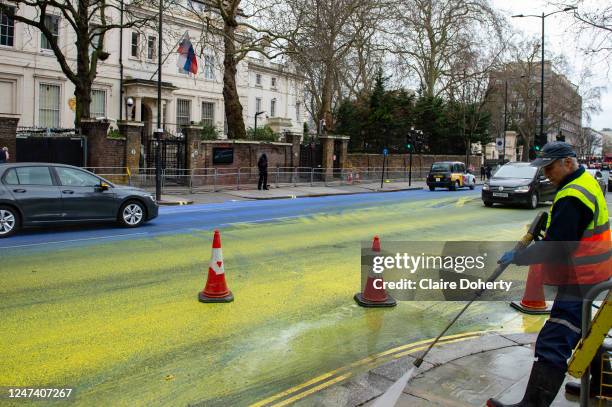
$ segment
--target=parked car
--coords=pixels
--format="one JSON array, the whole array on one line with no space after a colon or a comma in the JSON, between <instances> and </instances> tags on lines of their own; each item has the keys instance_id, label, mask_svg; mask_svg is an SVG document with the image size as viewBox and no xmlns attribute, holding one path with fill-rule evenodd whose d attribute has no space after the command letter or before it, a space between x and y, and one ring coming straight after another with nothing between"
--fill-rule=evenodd
<instances>
[{"instance_id":1,"label":"parked car","mask_svg":"<svg viewBox=\"0 0 612 407\"><path fill-rule=\"evenodd\" d=\"M483 185L482 195L482 199L485 206L490 207L495 203L506 204L518 204L534 210L540 202L553 200L556 193L556 187L543 175L543 170L532 166L528 163L520 162L511 162L502 166L493 174L492 178Z\"/></svg>"},{"instance_id":2,"label":"parked car","mask_svg":"<svg viewBox=\"0 0 612 407\"><path fill-rule=\"evenodd\" d=\"M432 165L426 181L429 188L432 192L437 187L447 188L452 191L462 187L468 187L473 190L476 184L476 180L474 175L466 171L465 164L461 162L435 162Z\"/></svg>"},{"instance_id":3,"label":"parked car","mask_svg":"<svg viewBox=\"0 0 612 407\"><path fill-rule=\"evenodd\" d=\"M19 163L15 164L0 164L0 238L10 236L23 227L42 226L56 224L72 224L88 222L115 221L126 227L136 227L158 216L158 206L154 197L148 192L135 188L115 185L101 177L77 167L59 164L33 163Z\"/></svg>"},{"instance_id":4,"label":"parked car","mask_svg":"<svg viewBox=\"0 0 612 407\"><path fill-rule=\"evenodd\" d=\"M609 185L609 179L606 181L602 172L598 170L594 169L586 169L586 171L592 175L597 181L601 188L604 195L605 197L607 186L608 183Z\"/></svg>"}]
</instances>

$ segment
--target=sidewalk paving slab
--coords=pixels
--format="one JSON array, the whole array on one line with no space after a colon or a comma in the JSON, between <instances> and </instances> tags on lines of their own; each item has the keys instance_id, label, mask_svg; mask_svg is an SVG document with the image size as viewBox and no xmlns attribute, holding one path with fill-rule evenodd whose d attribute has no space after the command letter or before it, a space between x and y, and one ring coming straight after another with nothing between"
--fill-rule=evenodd
<instances>
[{"instance_id":1,"label":"sidewalk paving slab","mask_svg":"<svg viewBox=\"0 0 612 407\"><path fill-rule=\"evenodd\" d=\"M467 340L436 346L409 382L395 407L435 406L484 406L488 398L494 397L508 403L516 403L523 397L533 361L533 349L537 334L502 334L490 332ZM344 381L332 385L318 392L309 395L294 404L298 406L372 406L381 395L402 375L413 366L416 354L406 356L374 368L367 372L362 372ZM579 398L565 395L562 387L552 407L579 407ZM611 402L590 400L592 405L612 406ZM576 381L568 376L568 380Z\"/></svg>"}]
</instances>

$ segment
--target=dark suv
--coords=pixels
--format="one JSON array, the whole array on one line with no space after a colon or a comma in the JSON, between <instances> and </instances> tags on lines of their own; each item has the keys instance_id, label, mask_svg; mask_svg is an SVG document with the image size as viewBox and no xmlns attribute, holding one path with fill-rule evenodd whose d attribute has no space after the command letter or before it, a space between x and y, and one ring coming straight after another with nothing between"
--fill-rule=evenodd
<instances>
[{"instance_id":1,"label":"dark suv","mask_svg":"<svg viewBox=\"0 0 612 407\"><path fill-rule=\"evenodd\" d=\"M97 221L116 221L127 227L136 227L158 216L158 206L153 196L146 191L134 188L114 185L101 177L77 167L59 164L29 163L0 164L0 238L12 235L21 227L36 226L63 223L79 223Z\"/></svg>"},{"instance_id":2,"label":"dark suv","mask_svg":"<svg viewBox=\"0 0 612 407\"><path fill-rule=\"evenodd\" d=\"M482 194L482 199L485 206L490 207L495 203L506 204L519 204L529 208L535 209L541 201L552 201L556 193L556 188L543 174L543 170L532 166L528 163L520 162L512 162L506 164L498 169L490 180L483 185Z\"/></svg>"}]
</instances>

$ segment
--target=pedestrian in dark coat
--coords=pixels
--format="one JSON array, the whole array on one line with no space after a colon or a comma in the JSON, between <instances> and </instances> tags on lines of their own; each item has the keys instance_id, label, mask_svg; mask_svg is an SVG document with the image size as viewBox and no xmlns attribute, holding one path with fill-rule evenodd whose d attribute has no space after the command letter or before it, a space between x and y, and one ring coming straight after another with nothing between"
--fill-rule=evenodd
<instances>
[{"instance_id":1,"label":"pedestrian in dark coat","mask_svg":"<svg viewBox=\"0 0 612 407\"><path fill-rule=\"evenodd\" d=\"M268 190L267 180L267 176L268 162L267 157L265 153L263 153L260 157L257 164L258 165L259 173L258 190Z\"/></svg>"},{"instance_id":2,"label":"pedestrian in dark coat","mask_svg":"<svg viewBox=\"0 0 612 407\"><path fill-rule=\"evenodd\" d=\"M489 166L487 166L486 169L486 177L488 181L492 176L492 168Z\"/></svg>"},{"instance_id":3,"label":"pedestrian in dark coat","mask_svg":"<svg viewBox=\"0 0 612 407\"><path fill-rule=\"evenodd\" d=\"M484 166L484 165L480 167L480 172L481 180L484 180L486 175L486 170Z\"/></svg>"}]
</instances>

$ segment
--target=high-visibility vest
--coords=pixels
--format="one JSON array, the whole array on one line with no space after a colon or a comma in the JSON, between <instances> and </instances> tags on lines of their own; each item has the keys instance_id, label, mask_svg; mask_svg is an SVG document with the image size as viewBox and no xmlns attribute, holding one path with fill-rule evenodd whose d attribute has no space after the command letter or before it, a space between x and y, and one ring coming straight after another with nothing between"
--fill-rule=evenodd
<instances>
[{"instance_id":1,"label":"high-visibility vest","mask_svg":"<svg viewBox=\"0 0 612 407\"><path fill-rule=\"evenodd\" d=\"M595 284L609 279L612 275L612 249L610 225L607 205L601 188L593 176L585 171L582 175L570 182L557 192L551 210L551 215L556 201L568 197L576 197L593 212L593 219L586 228L576 250L573 254L569 265L549 263L543 264L542 270L544 274L544 283L550 285L579 284ZM552 216L548 216L547 230L550 225Z\"/></svg>"}]
</instances>

